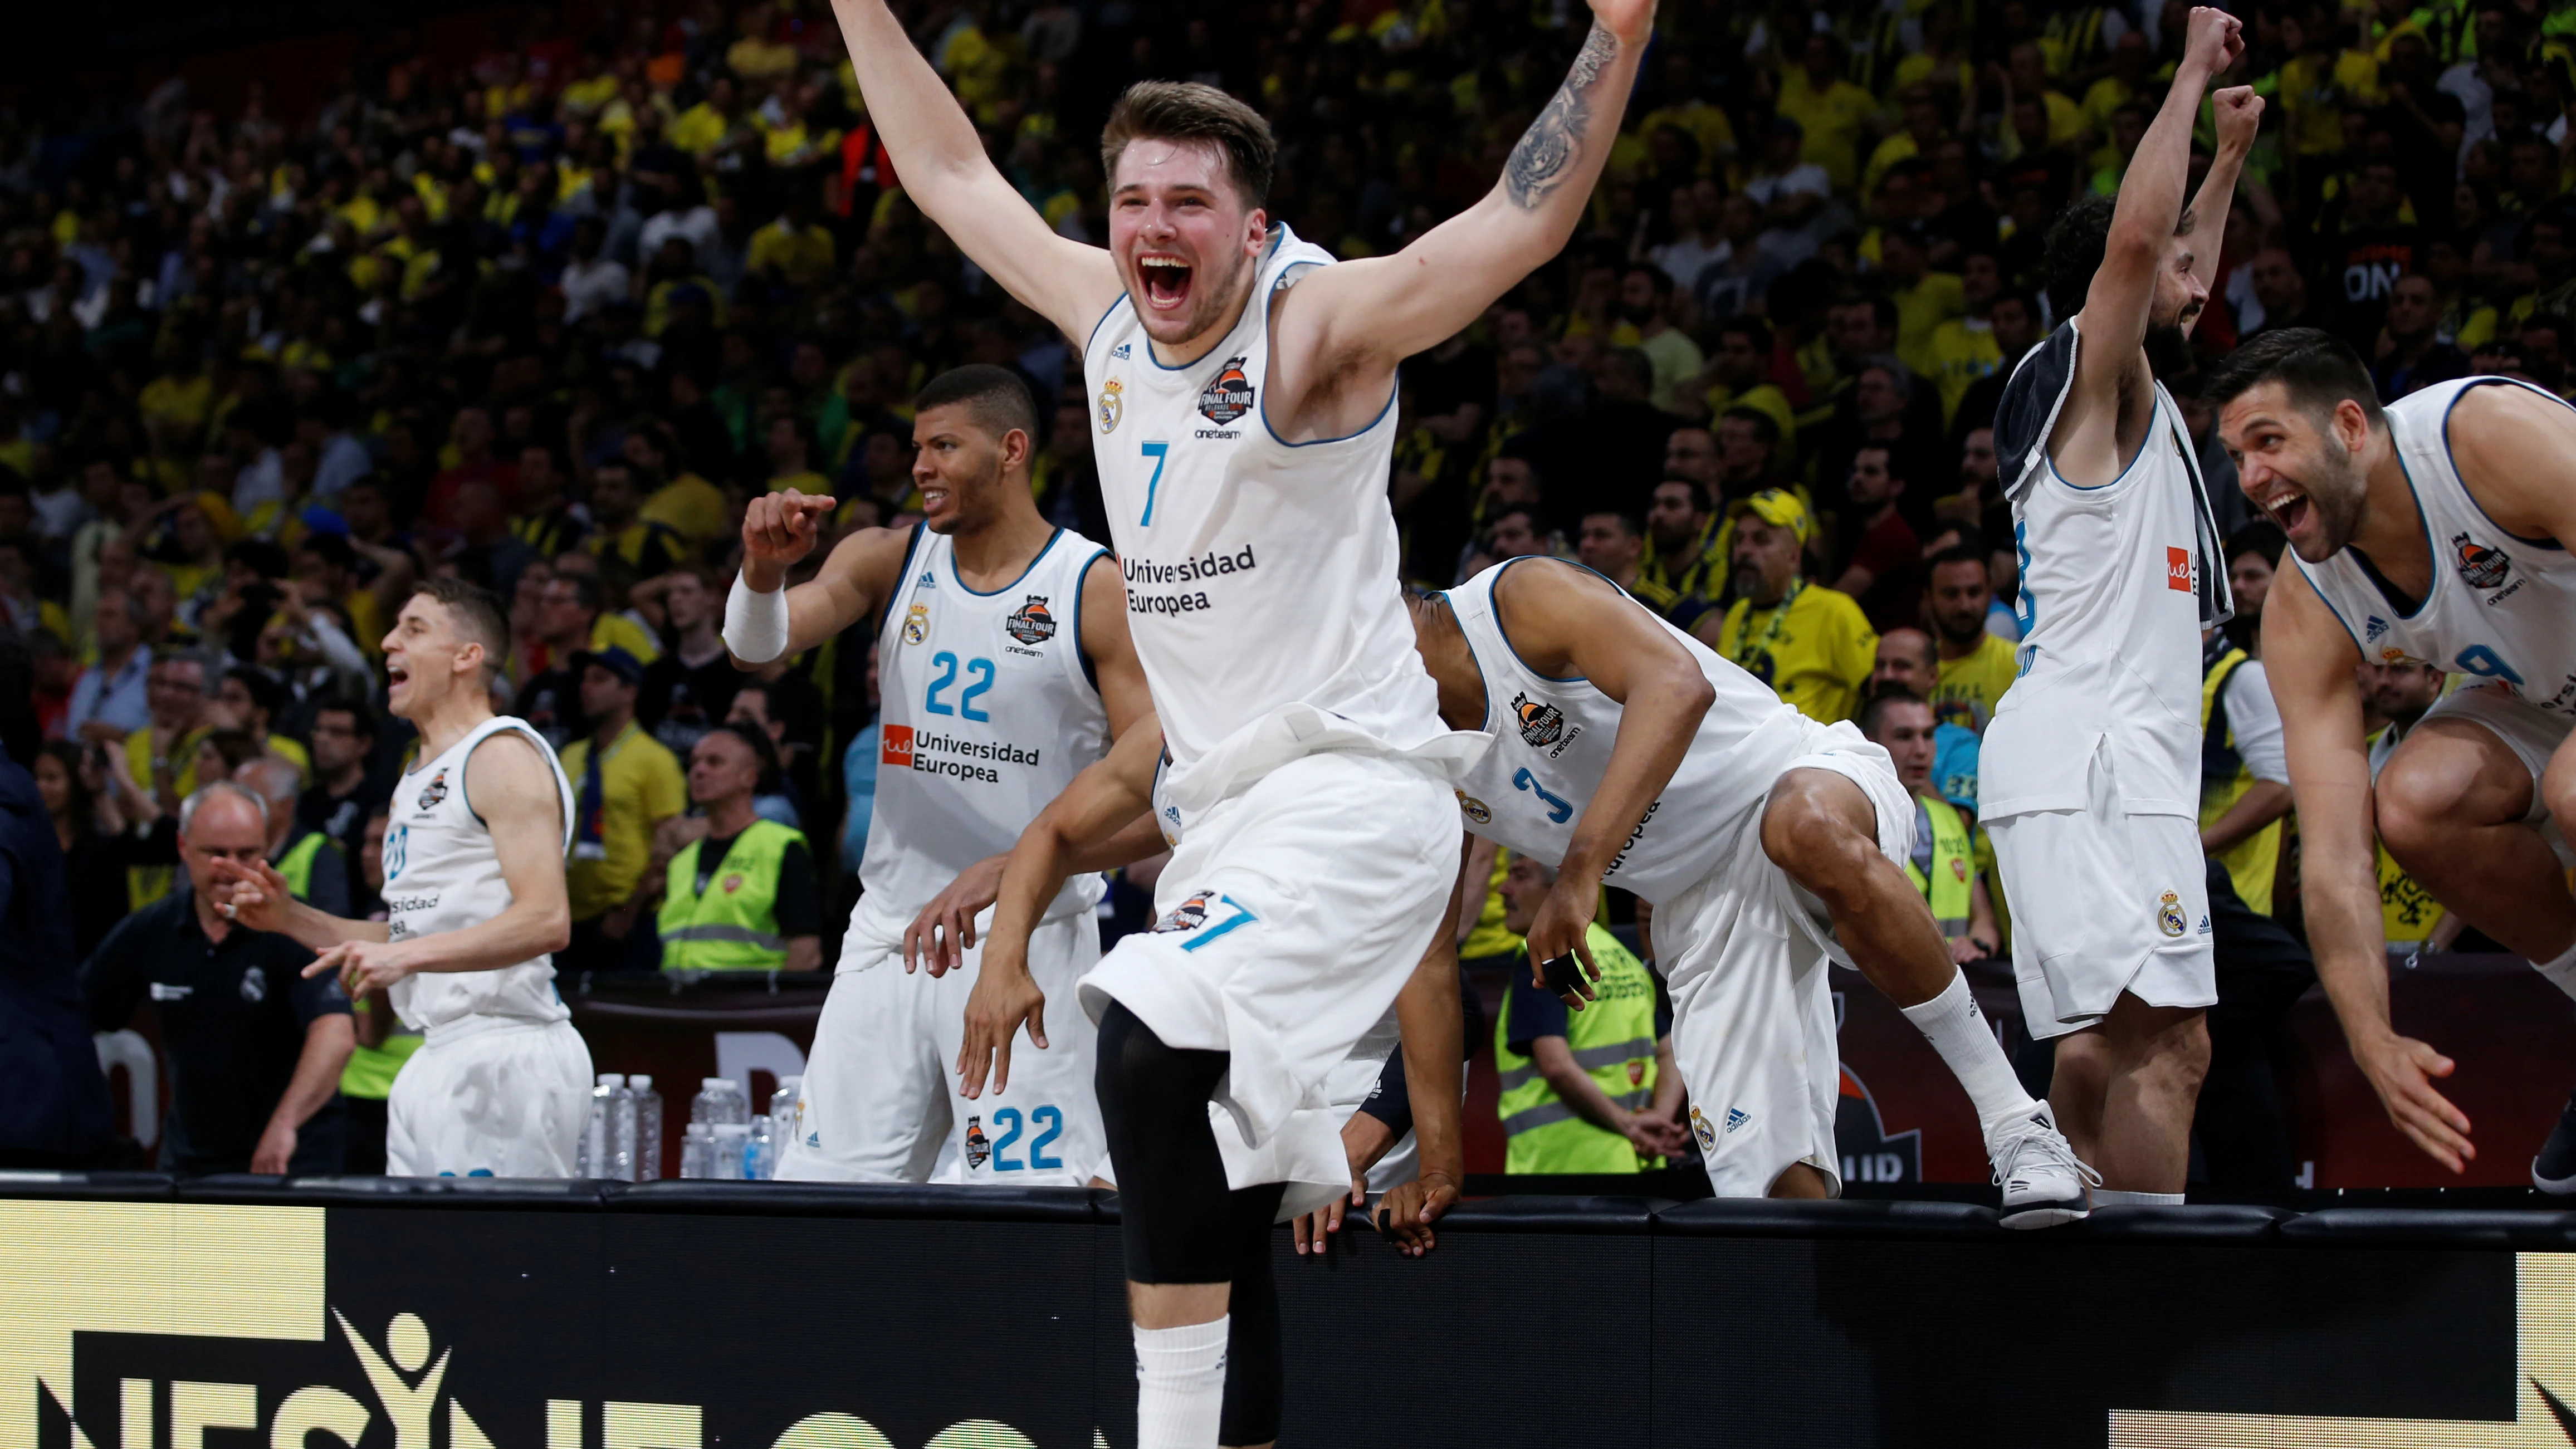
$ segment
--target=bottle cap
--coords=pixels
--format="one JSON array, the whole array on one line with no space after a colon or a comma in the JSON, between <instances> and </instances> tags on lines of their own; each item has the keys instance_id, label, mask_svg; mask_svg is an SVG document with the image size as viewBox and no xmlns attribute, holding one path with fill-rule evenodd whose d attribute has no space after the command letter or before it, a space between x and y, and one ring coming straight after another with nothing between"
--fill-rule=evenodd
<instances>
[{"instance_id":1,"label":"bottle cap","mask_svg":"<svg viewBox=\"0 0 2576 1449\"><path fill-rule=\"evenodd\" d=\"M736 1123L716 1124L711 1131L716 1138L747 1138L751 1128L746 1124Z\"/></svg>"},{"instance_id":2,"label":"bottle cap","mask_svg":"<svg viewBox=\"0 0 2576 1449\"><path fill-rule=\"evenodd\" d=\"M702 1090L714 1091L721 1090L730 1086L731 1082L729 1078L711 1076L700 1079Z\"/></svg>"},{"instance_id":3,"label":"bottle cap","mask_svg":"<svg viewBox=\"0 0 2576 1449\"><path fill-rule=\"evenodd\" d=\"M633 1090L639 1093L651 1090L653 1079L650 1075L640 1074L630 1074L627 1079L627 1085Z\"/></svg>"},{"instance_id":4,"label":"bottle cap","mask_svg":"<svg viewBox=\"0 0 2576 1449\"><path fill-rule=\"evenodd\" d=\"M710 1125L702 1122L692 1122L686 1126L684 1135L695 1138L705 1138L711 1135Z\"/></svg>"},{"instance_id":5,"label":"bottle cap","mask_svg":"<svg viewBox=\"0 0 2576 1449\"><path fill-rule=\"evenodd\" d=\"M616 1088L622 1086L625 1080L622 1074L612 1073L599 1073L596 1079L599 1086L605 1088Z\"/></svg>"}]
</instances>

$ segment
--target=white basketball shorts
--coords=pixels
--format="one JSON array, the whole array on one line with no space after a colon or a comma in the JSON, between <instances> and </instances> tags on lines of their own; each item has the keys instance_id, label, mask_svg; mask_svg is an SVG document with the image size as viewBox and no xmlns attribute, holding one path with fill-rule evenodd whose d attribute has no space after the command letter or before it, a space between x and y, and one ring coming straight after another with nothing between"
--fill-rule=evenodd
<instances>
[{"instance_id":1,"label":"white basketball shorts","mask_svg":"<svg viewBox=\"0 0 2576 1449\"><path fill-rule=\"evenodd\" d=\"M571 1178L575 1172L579 1140L586 1127L595 1081L585 1041L568 1022L537 1024L470 1018L462 1035L442 1028L409 1058L395 1079L388 1098L387 1174L400 1177Z\"/></svg>"},{"instance_id":2,"label":"white basketball shorts","mask_svg":"<svg viewBox=\"0 0 2576 1449\"><path fill-rule=\"evenodd\" d=\"M1032 933L1027 956L1032 977L1045 995L1046 1050L1037 1048L1023 1030L1013 1043L1009 1088L970 1100L961 1097L955 1066L963 1041L963 1012L979 971L990 908L977 919L978 944L945 976L905 971L900 942L863 929L864 910L854 920L821 1015L804 1077L801 1112L777 1168L780 1179L853 1182L932 1182L1003 1186L1086 1186L1107 1157L1093 1085L1097 1029L1077 1003L1075 984L1100 959L1098 925L1088 909L1045 919Z\"/></svg>"},{"instance_id":3,"label":"white basketball shorts","mask_svg":"<svg viewBox=\"0 0 2576 1449\"><path fill-rule=\"evenodd\" d=\"M2542 709L2502 684L2465 686L2437 701L2423 717L2423 723L2441 719L2469 721L2494 734L2513 754L2529 775L2532 804L2524 819L2540 831L2564 865L2576 867L2576 854L2550 814L2540 786L2549 763L2576 723L2569 716Z\"/></svg>"},{"instance_id":4,"label":"white basketball shorts","mask_svg":"<svg viewBox=\"0 0 2576 1449\"><path fill-rule=\"evenodd\" d=\"M1836 1196L1842 1185L1834 1131L1841 1073L1828 963L1848 959L1831 934L1829 913L1765 855L1760 838L1763 810L1756 809L1735 827L1738 837L1710 875L1654 909L1652 939L1672 998L1674 1053L1690 1098L1689 1121L1717 1197L1762 1197L1793 1164L1804 1163L1823 1173ZM1830 770L1859 784L1876 812L1880 848L1893 860L1905 859L1912 845L1913 807L1886 752L1848 723L1813 726L1806 752L1782 768Z\"/></svg>"}]
</instances>

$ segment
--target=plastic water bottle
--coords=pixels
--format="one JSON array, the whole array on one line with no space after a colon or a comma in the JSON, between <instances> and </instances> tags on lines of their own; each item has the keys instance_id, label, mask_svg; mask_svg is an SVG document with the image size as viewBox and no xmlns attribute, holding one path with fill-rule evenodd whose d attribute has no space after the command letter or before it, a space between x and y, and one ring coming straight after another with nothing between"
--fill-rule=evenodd
<instances>
[{"instance_id":1,"label":"plastic water bottle","mask_svg":"<svg viewBox=\"0 0 2576 1449\"><path fill-rule=\"evenodd\" d=\"M748 1125L749 1116L747 1099L739 1085L729 1078L709 1077L701 1079L701 1089L692 1105L692 1121L705 1123L711 1127L730 1124Z\"/></svg>"},{"instance_id":2,"label":"plastic water bottle","mask_svg":"<svg viewBox=\"0 0 2576 1449\"><path fill-rule=\"evenodd\" d=\"M768 1113L776 1146L772 1161L799 1137L801 1128L801 1076L780 1077L768 1105Z\"/></svg>"},{"instance_id":3,"label":"plastic water bottle","mask_svg":"<svg viewBox=\"0 0 2576 1449\"><path fill-rule=\"evenodd\" d=\"M629 1075L628 1084L635 1101L635 1174L629 1181L654 1181L660 1179L663 1155L663 1105L661 1097L653 1089L651 1076Z\"/></svg>"},{"instance_id":4,"label":"plastic water bottle","mask_svg":"<svg viewBox=\"0 0 2576 1449\"><path fill-rule=\"evenodd\" d=\"M748 1128L744 1176L746 1180L768 1181L774 1179L778 1148L773 1129L773 1119L765 1114L753 1118Z\"/></svg>"},{"instance_id":5,"label":"plastic water bottle","mask_svg":"<svg viewBox=\"0 0 2576 1449\"><path fill-rule=\"evenodd\" d=\"M638 1135L635 1097L622 1078L616 1078L607 1098L605 1114L606 1168L602 1176L616 1180L630 1182L637 1180L636 1164Z\"/></svg>"},{"instance_id":6,"label":"plastic water bottle","mask_svg":"<svg viewBox=\"0 0 2576 1449\"><path fill-rule=\"evenodd\" d=\"M624 1090L622 1074L601 1073L596 1076L596 1084L583 1141L578 1170L583 1177L602 1179L615 1177L614 1140L614 1100Z\"/></svg>"},{"instance_id":7,"label":"plastic water bottle","mask_svg":"<svg viewBox=\"0 0 2576 1449\"><path fill-rule=\"evenodd\" d=\"M713 1170L709 1175L718 1180L738 1181L744 1179L749 1150L750 1127L742 1123L721 1123L711 1129L713 1144Z\"/></svg>"},{"instance_id":8,"label":"plastic water bottle","mask_svg":"<svg viewBox=\"0 0 2576 1449\"><path fill-rule=\"evenodd\" d=\"M714 1149L711 1126L704 1122L691 1122L685 1129L682 1155L681 1176L685 1179L705 1179L714 1175L711 1160Z\"/></svg>"}]
</instances>

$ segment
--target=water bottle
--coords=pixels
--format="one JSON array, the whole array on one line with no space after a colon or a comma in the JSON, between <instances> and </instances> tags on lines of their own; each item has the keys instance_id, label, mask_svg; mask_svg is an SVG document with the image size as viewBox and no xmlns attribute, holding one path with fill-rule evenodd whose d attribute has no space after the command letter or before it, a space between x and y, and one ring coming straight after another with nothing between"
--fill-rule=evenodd
<instances>
[{"instance_id":1,"label":"water bottle","mask_svg":"<svg viewBox=\"0 0 2576 1449\"><path fill-rule=\"evenodd\" d=\"M602 1177L629 1182L638 1180L636 1164L638 1137L635 1097L620 1077L607 1097L605 1114L606 1168Z\"/></svg>"},{"instance_id":2,"label":"water bottle","mask_svg":"<svg viewBox=\"0 0 2576 1449\"><path fill-rule=\"evenodd\" d=\"M681 1176L685 1179L704 1179L713 1176L711 1158L714 1148L709 1123L692 1121L685 1129L682 1155Z\"/></svg>"},{"instance_id":3,"label":"water bottle","mask_svg":"<svg viewBox=\"0 0 2576 1449\"><path fill-rule=\"evenodd\" d=\"M753 1118L748 1128L744 1177L748 1180L773 1181L778 1148L773 1132L773 1119L765 1114Z\"/></svg>"},{"instance_id":4,"label":"water bottle","mask_svg":"<svg viewBox=\"0 0 2576 1449\"><path fill-rule=\"evenodd\" d=\"M721 1120L726 1124L748 1126L751 1115L747 1090L742 1082L727 1078L722 1080L725 1117Z\"/></svg>"},{"instance_id":5,"label":"water bottle","mask_svg":"<svg viewBox=\"0 0 2576 1449\"><path fill-rule=\"evenodd\" d=\"M616 1176L613 1152L614 1132L612 1106L616 1095L624 1090L622 1074L600 1073L597 1078L580 1155L579 1173L586 1178L606 1179Z\"/></svg>"},{"instance_id":6,"label":"water bottle","mask_svg":"<svg viewBox=\"0 0 2576 1449\"><path fill-rule=\"evenodd\" d=\"M713 1169L710 1176L718 1180L737 1181L743 1179L749 1150L750 1126L740 1123L721 1123L712 1128L713 1150Z\"/></svg>"},{"instance_id":7,"label":"water bottle","mask_svg":"<svg viewBox=\"0 0 2576 1449\"><path fill-rule=\"evenodd\" d=\"M663 1105L661 1097L653 1089L650 1075L629 1075L628 1084L634 1096L636 1145L634 1182L660 1180L663 1156Z\"/></svg>"},{"instance_id":8,"label":"water bottle","mask_svg":"<svg viewBox=\"0 0 2576 1449\"><path fill-rule=\"evenodd\" d=\"M798 1140L801 1130L801 1076L780 1077L768 1105L776 1154L782 1154L790 1144Z\"/></svg>"}]
</instances>

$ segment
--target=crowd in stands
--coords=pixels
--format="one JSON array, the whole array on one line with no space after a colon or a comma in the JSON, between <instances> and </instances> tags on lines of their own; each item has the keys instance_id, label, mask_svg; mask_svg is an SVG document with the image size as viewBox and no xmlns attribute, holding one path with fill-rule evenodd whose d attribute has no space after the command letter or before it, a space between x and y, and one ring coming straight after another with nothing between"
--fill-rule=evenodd
<instances>
[{"instance_id":1,"label":"crowd in stands","mask_svg":"<svg viewBox=\"0 0 2576 1449\"><path fill-rule=\"evenodd\" d=\"M514 648L495 700L558 744L581 802L572 886L577 967L649 966L663 865L692 838L692 752L726 721L724 809L799 826L814 843L795 935L836 933L874 786L871 643L858 632L760 672L736 672L715 633L748 498L787 486L838 497L835 532L913 520L909 399L930 376L971 361L1019 369L1048 413L1033 482L1047 517L1105 540L1078 355L923 219L873 130L828 9L814 1L643 0L581 27L507 13L471 65L441 66L399 32L369 37L316 105L281 114L259 75L214 98L174 81L106 103L29 104L0 118L0 615L32 651L47 747L32 766L67 853L79 951L173 888L177 807L203 781L238 778L293 811L274 849L322 837L315 887L368 907L367 830L408 739L382 712L381 637L415 580L453 573L509 604ZM2047 225L2077 197L2114 192L2182 47L2185 0L1670 4L1587 223L1562 257L1403 371L1391 499L1413 581L1438 589L1500 558L1555 553L1591 565L1811 714L1926 747L1918 788L1974 818L1976 737L2013 675L2015 556L1989 425L2012 364L2056 324L2042 276ZM2193 347L2207 360L2268 327L2327 326L2372 358L2386 399L2468 371L2508 373L2565 394L2576 293L2576 11L2541 0L2258 0L2234 72L2269 101ZM1120 87L1146 76L1217 82L1264 111L1282 142L1271 215L1345 257L1387 253L1483 193L1581 41L1587 15L1567 0L1268 0L1220 13L1153 0L899 0L896 8L1023 195L1064 236L1106 240L1097 124ZM2189 366L2165 376L2191 424L2249 607L2229 637L2247 651L2280 538L2247 511ZM1989 955L2009 922L1981 890L1956 933ZM1931 708L1868 712L1891 689Z\"/></svg>"}]
</instances>

